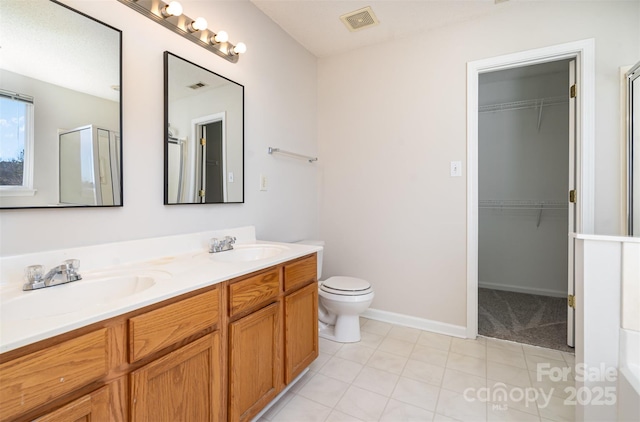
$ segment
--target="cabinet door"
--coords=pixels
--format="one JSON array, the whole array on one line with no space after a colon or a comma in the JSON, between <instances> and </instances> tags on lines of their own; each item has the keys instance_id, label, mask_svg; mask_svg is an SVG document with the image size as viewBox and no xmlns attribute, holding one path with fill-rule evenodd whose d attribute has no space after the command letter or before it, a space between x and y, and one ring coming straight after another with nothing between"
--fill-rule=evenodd
<instances>
[{"instance_id":1,"label":"cabinet door","mask_svg":"<svg viewBox=\"0 0 640 422\"><path fill-rule=\"evenodd\" d=\"M231 323L229 327L229 421L242 421L249 420L254 416L278 394L282 387L281 312L280 301Z\"/></svg>"},{"instance_id":2,"label":"cabinet door","mask_svg":"<svg viewBox=\"0 0 640 422\"><path fill-rule=\"evenodd\" d=\"M215 421L220 420L222 386L220 368L220 332L213 332L131 373L131 404L131 421Z\"/></svg>"},{"instance_id":3,"label":"cabinet door","mask_svg":"<svg viewBox=\"0 0 640 422\"><path fill-rule=\"evenodd\" d=\"M315 282L285 297L284 301L285 311L285 381L287 385L318 357L318 288Z\"/></svg>"},{"instance_id":4,"label":"cabinet door","mask_svg":"<svg viewBox=\"0 0 640 422\"><path fill-rule=\"evenodd\" d=\"M105 386L66 405L40 418L36 419L37 422L92 422L107 421L111 420L109 413L109 401L110 395L108 386Z\"/></svg>"}]
</instances>

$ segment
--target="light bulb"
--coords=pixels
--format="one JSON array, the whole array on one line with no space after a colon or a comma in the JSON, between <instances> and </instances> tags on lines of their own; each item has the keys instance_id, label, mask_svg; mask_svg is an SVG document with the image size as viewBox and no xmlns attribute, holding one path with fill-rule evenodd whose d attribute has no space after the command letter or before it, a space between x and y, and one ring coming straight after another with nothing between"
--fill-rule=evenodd
<instances>
[{"instance_id":1,"label":"light bulb","mask_svg":"<svg viewBox=\"0 0 640 422\"><path fill-rule=\"evenodd\" d=\"M246 52L247 48L245 44L241 42L239 42L234 48L233 46L232 52L235 54L243 54Z\"/></svg>"},{"instance_id":2,"label":"light bulb","mask_svg":"<svg viewBox=\"0 0 640 422\"><path fill-rule=\"evenodd\" d=\"M161 12L164 17L175 16L179 16L183 13L183 9L181 4L177 1L172 1L162 9Z\"/></svg>"},{"instance_id":3,"label":"light bulb","mask_svg":"<svg viewBox=\"0 0 640 422\"><path fill-rule=\"evenodd\" d=\"M213 37L213 41L216 43L220 43L227 42L229 38L228 33L225 31L220 31Z\"/></svg>"},{"instance_id":4,"label":"light bulb","mask_svg":"<svg viewBox=\"0 0 640 422\"><path fill-rule=\"evenodd\" d=\"M191 22L188 27L191 32L202 31L203 31L208 28L207 27L207 22L205 18L199 17L194 20L196 21Z\"/></svg>"}]
</instances>

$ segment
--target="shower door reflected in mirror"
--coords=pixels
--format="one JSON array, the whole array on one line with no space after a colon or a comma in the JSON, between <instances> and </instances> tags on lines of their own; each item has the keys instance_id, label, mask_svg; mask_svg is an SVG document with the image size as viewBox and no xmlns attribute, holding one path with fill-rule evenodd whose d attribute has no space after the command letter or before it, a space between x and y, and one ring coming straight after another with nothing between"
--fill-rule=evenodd
<instances>
[{"instance_id":1,"label":"shower door reflected in mirror","mask_svg":"<svg viewBox=\"0 0 640 422\"><path fill-rule=\"evenodd\" d=\"M67 205L120 205L119 154L119 136L116 132L91 126L86 126L69 131L64 132L59 135L59 153L60 203Z\"/></svg>"},{"instance_id":2,"label":"shower door reflected in mirror","mask_svg":"<svg viewBox=\"0 0 640 422\"><path fill-rule=\"evenodd\" d=\"M628 234L632 236L640 236L640 61L627 73L627 96L628 100L627 109L628 137L628 147L627 151L628 163L628 177L627 181L628 187Z\"/></svg>"},{"instance_id":3,"label":"shower door reflected in mirror","mask_svg":"<svg viewBox=\"0 0 640 422\"><path fill-rule=\"evenodd\" d=\"M165 73L165 179L164 204L242 203L244 191L243 184L243 147L244 87L239 84L172 54L166 51L164 55Z\"/></svg>"}]
</instances>

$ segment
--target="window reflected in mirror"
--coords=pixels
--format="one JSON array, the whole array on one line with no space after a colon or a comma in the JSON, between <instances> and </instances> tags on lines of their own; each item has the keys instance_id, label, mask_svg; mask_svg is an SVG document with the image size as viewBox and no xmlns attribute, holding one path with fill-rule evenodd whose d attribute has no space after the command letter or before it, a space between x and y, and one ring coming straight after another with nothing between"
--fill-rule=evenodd
<instances>
[{"instance_id":1,"label":"window reflected in mirror","mask_svg":"<svg viewBox=\"0 0 640 422\"><path fill-rule=\"evenodd\" d=\"M57 2L49 0L1 0L0 5L0 39L2 43L0 56L0 208L11 208L99 206L122 206L121 147L121 31ZM80 148L81 143L65 143L65 133L73 133L84 127L94 127L96 146L89 150ZM109 154L102 149L98 128L108 132ZM89 168L93 179L87 179Z\"/></svg>"},{"instance_id":2,"label":"window reflected in mirror","mask_svg":"<svg viewBox=\"0 0 640 422\"><path fill-rule=\"evenodd\" d=\"M164 57L165 71L165 204L189 204L242 203L244 199L243 145L244 141L244 86L165 51Z\"/></svg>"}]
</instances>

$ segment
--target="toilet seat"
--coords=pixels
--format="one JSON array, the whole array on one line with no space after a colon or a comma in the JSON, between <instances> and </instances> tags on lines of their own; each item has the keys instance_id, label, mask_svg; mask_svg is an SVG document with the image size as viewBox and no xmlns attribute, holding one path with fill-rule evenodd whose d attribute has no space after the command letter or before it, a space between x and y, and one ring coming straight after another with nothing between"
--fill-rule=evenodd
<instances>
[{"instance_id":1,"label":"toilet seat","mask_svg":"<svg viewBox=\"0 0 640 422\"><path fill-rule=\"evenodd\" d=\"M328 279L321 283L320 290L327 293L343 296L362 296L373 292L370 284L365 280L353 277L335 276Z\"/></svg>"}]
</instances>

